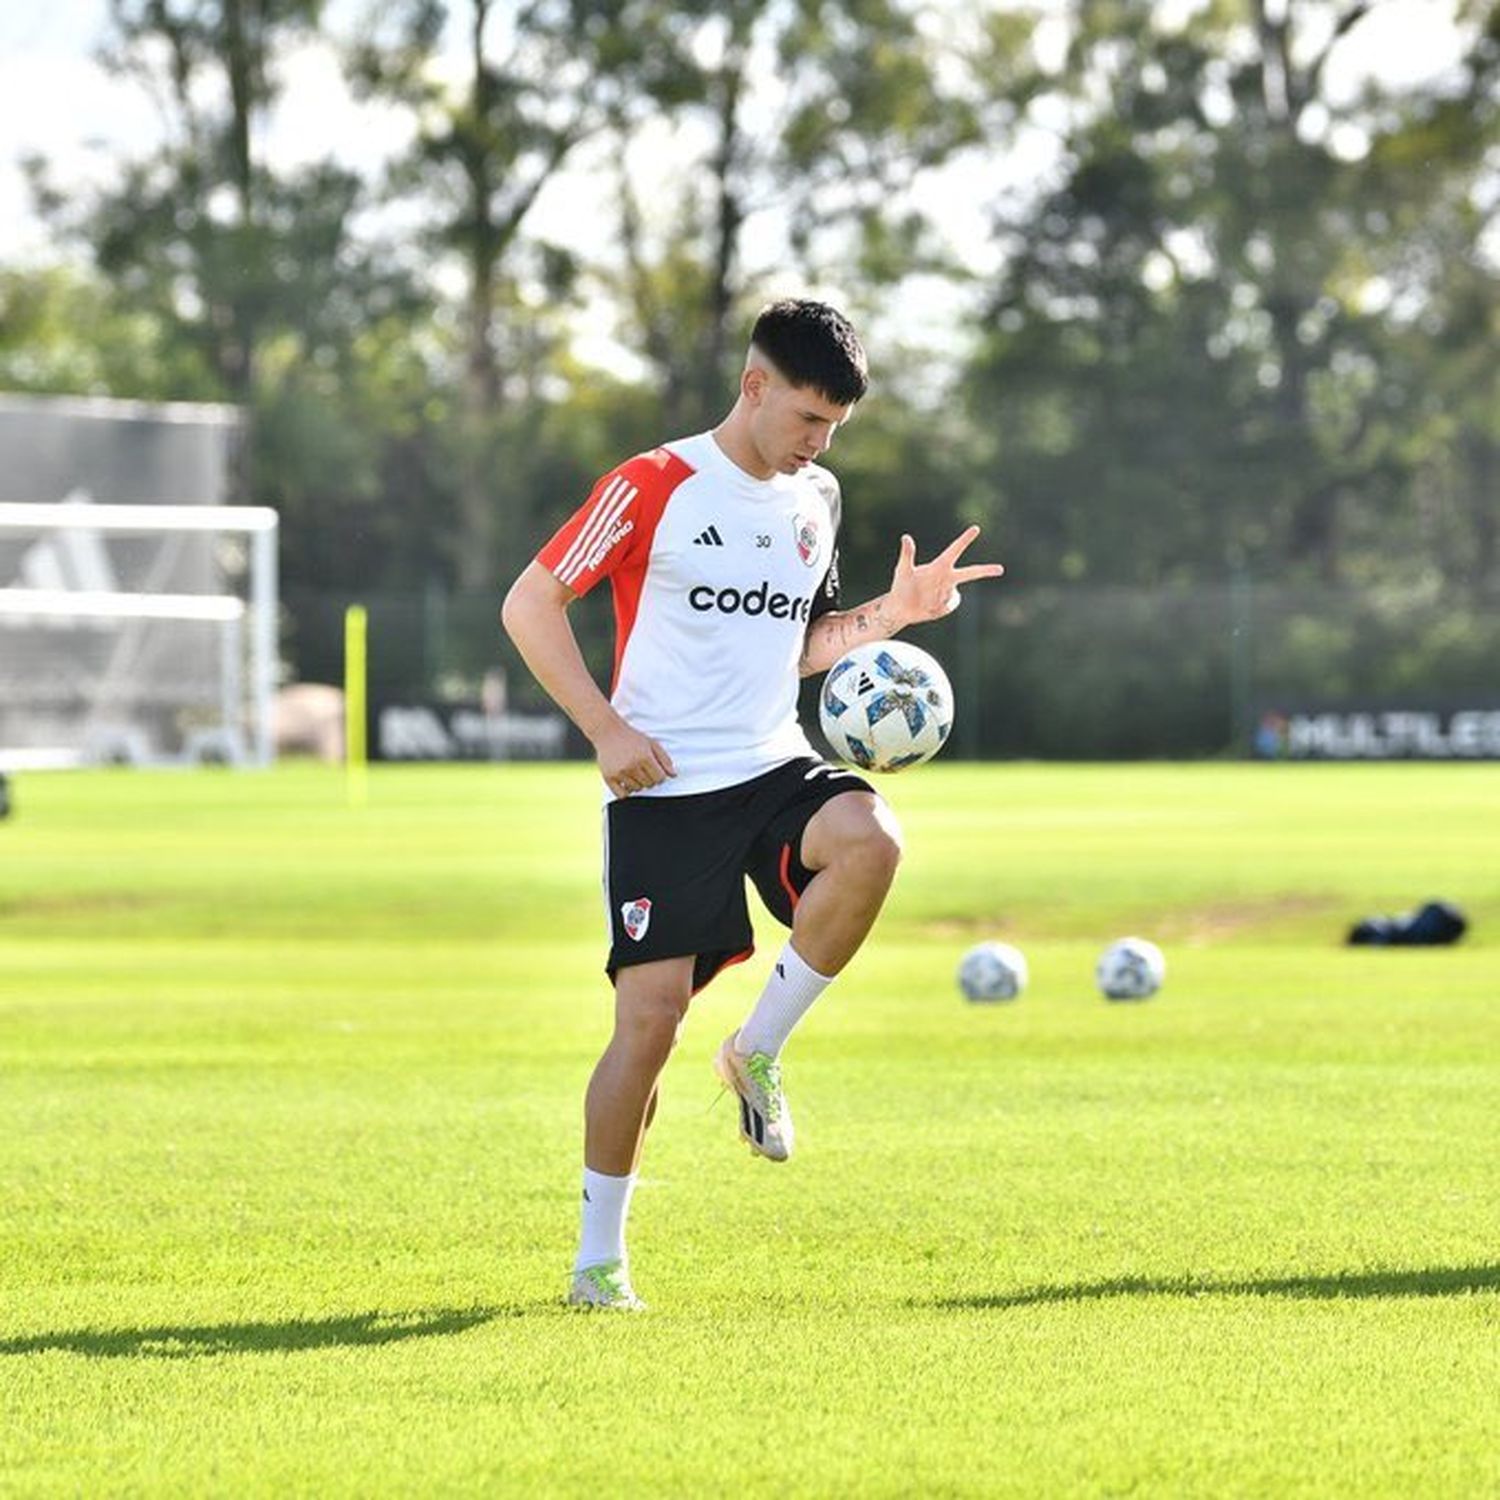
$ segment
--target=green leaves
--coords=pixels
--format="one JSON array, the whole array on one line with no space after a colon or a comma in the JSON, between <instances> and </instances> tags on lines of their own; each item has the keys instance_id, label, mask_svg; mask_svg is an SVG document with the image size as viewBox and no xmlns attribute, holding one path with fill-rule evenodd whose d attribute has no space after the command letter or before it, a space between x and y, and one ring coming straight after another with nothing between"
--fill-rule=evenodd
<instances>
[{"instance_id":1,"label":"green leaves","mask_svg":"<svg viewBox=\"0 0 1500 1500\"><path fill-rule=\"evenodd\" d=\"M1494 498L1500 451L1493 159L1500 127L1500 4L1451 0L1464 50L1443 76L1399 84L1340 73L1382 8L1317 0L1217 0L1191 8L1118 3L930 5L894 0L733 0L707 9L670 0L361 0L348 38L320 0L114 0L105 48L112 67L149 88L164 112L160 147L114 160L105 188L80 191L31 164L33 195L61 241L94 269L10 273L0 285L0 378L16 387L238 400L255 414L244 494L282 505L288 578L440 582L488 593L620 454L714 421L731 395L749 319L764 298L799 286L845 303L869 335L876 389L834 452L849 494L846 570L881 581L893 532L983 518L1018 579L1145 585L1218 578L1228 565L1327 583L1429 576L1482 597L1500 570ZM353 97L408 124L411 147L366 179L329 159L284 166L265 154L289 59L307 44L339 45Z\"/></svg>"},{"instance_id":2,"label":"green leaves","mask_svg":"<svg viewBox=\"0 0 1500 1500\"><path fill-rule=\"evenodd\" d=\"M1376 518L1398 518L1421 476L1411 447L1396 436L1424 420L1395 392L1397 368L1421 362L1448 295L1450 266L1478 253L1479 222L1460 205L1475 185L1475 150L1496 141L1496 106L1450 80L1399 87L1371 82L1355 101L1328 93L1326 65L1363 21L1368 6L1248 6L1209 7L1175 29L1146 7L1076 7L1067 67L1035 105L1069 121L1062 144L1063 182L1015 227L1017 244L994 297L997 322L974 374L974 397L1018 413L996 455L1011 506L1043 518L1041 569L1056 563L1054 495L1074 495L1091 466L1102 474L1066 550L1092 574L1148 581L1170 566L1212 572L1227 555L1334 581L1366 563L1351 550L1375 546ZM1061 448L1036 404L1072 407L1073 439ZM1464 65L1470 79L1490 65L1482 45ZM1375 565L1399 570L1413 555L1398 551Z\"/></svg>"}]
</instances>

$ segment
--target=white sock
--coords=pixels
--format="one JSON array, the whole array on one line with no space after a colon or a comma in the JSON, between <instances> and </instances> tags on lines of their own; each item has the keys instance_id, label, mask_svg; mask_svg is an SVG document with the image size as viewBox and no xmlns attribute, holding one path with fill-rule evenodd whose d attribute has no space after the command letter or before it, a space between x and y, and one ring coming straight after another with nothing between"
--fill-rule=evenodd
<instances>
[{"instance_id":1,"label":"white sock","mask_svg":"<svg viewBox=\"0 0 1500 1500\"><path fill-rule=\"evenodd\" d=\"M586 1167L583 1171L582 1230L574 1271L618 1260L625 1261L625 1224L630 1200L636 1181L636 1175L612 1176L594 1172Z\"/></svg>"},{"instance_id":2,"label":"white sock","mask_svg":"<svg viewBox=\"0 0 1500 1500\"><path fill-rule=\"evenodd\" d=\"M743 1056L758 1051L777 1058L798 1022L833 979L809 968L788 941L777 960L752 1013L740 1029L735 1046Z\"/></svg>"}]
</instances>

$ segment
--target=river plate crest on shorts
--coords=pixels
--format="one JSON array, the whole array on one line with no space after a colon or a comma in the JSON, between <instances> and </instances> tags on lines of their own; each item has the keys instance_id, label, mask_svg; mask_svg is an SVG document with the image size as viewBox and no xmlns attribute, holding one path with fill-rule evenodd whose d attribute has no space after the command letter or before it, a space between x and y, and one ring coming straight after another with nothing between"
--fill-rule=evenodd
<instances>
[{"instance_id":1,"label":"river plate crest on shorts","mask_svg":"<svg viewBox=\"0 0 1500 1500\"><path fill-rule=\"evenodd\" d=\"M821 553L821 533L815 520L797 514L793 519L793 528L795 541L799 557L806 566L811 567L816 564Z\"/></svg>"},{"instance_id":2,"label":"river plate crest on shorts","mask_svg":"<svg viewBox=\"0 0 1500 1500\"><path fill-rule=\"evenodd\" d=\"M642 940L649 926L651 907L651 900L645 896L624 902L621 907L621 911L624 928L630 939L637 942Z\"/></svg>"}]
</instances>

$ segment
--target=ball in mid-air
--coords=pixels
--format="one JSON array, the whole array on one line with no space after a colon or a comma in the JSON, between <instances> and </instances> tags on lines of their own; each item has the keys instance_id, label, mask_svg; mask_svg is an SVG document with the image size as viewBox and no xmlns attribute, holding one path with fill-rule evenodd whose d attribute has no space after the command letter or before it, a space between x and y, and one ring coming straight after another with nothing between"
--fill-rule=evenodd
<instances>
[{"instance_id":1,"label":"ball in mid-air","mask_svg":"<svg viewBox=\"0 0 1500 1500\"><path fill-rule=\"evenodd\" d=\"M1161 987L1165 973L1165 960L1160 948L1148 940L1133 936L1122 938L1110 944L1099 958L1096 968L1096 981L1103 995L1110 1000L1142 1000L1150 997Z\"/></svg>"},{"instance_id":2,"label":"ball in mid-air","mask_svg":"<svg viewBox=\"0 0 1500 1500\"><path fill-rule=\"evenodd\" d=\"M964 954L958 969L958 984L965 998L974 1002L997 1002L1015 999L1023 992L1028 979L1028 965L1020 949L1006 943L991 941L975 945Z\"/></svg>"},{"instance_id":3,"label":"ball in mid-air","mask_svg":"<svg viewBox=\"0 0 1500 1500\"><path fill-rule=\"evenodd\" d=\"M941 666L930 654L905 642L887 640L858 647L841 658L825 676L819 699L820 726L836 757L867 772L894 772L930 759L943 746L951 731L954 710L951 686Z\"/></svg>"}]
</instances>

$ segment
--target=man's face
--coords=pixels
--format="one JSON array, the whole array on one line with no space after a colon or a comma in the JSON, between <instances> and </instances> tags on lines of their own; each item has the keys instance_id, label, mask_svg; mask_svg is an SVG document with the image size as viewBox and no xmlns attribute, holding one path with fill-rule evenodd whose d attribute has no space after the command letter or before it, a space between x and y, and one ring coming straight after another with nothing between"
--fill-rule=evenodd
<instances>
[{"instance_id":1,"label":"man's face","mask_svg":"<svg viewBox=\"0 0 1500 1500\"><path fill-rule=\"evenodd\" d=\"M794 386L772 368L758 367L746 371L746 392L752 403L751 435L767 477L774 473L793 474L818 458L829 448L835 433L852 412L852 405L838 405L812 388Z\"/></svg>"}]
</instances>

